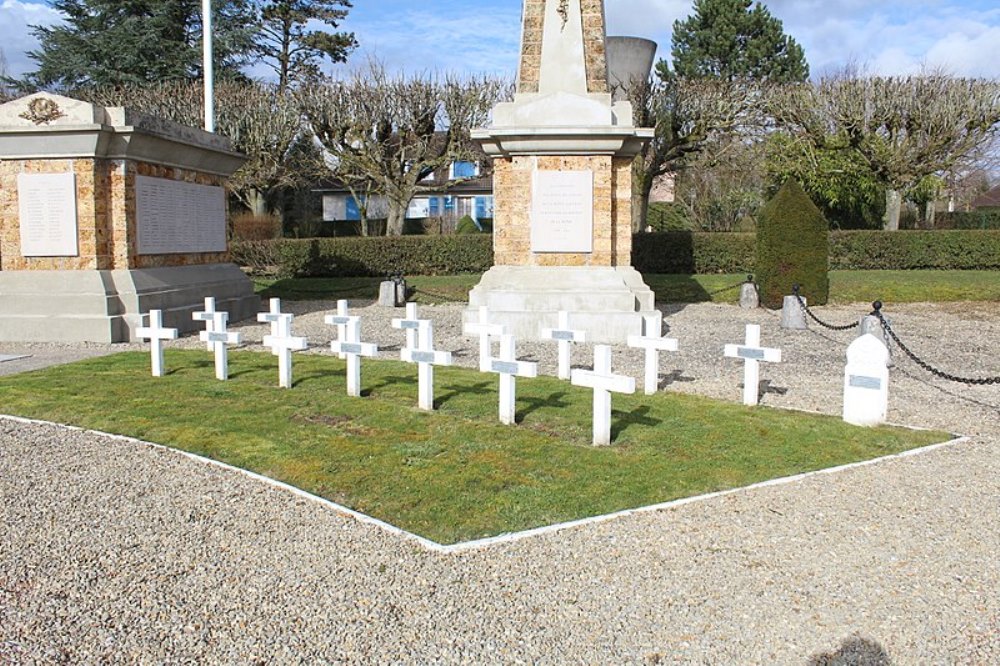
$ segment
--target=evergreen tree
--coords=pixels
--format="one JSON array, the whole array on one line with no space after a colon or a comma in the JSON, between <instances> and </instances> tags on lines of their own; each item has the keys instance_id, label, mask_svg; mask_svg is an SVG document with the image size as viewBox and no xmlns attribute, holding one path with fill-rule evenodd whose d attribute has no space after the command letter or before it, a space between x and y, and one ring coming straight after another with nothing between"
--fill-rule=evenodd
<instances>
[{"instance_id":1,"label":"evergreen tree","mask_svg":"<svg viewBox=\"0 0 1000 666\"><path fill-rule=\"evenodd\" d=\"M256 51L277 74L279 90L283 92L293 83L316 79L319 74L319 62L326 58L334 62L343 62L356 45L353 33L331 32L306 29L310 21L318 21L331 28L336 28L346 16L351 4L349 0L271 0L263 3L261 10L261 28L257 38Z\"/></svg>"},{"instance_id":2,"label":"evergreen tree","mask_svg":"<svg viewBox=\"0 0 1000 666\"><path fill-rule=\"evenodd\" d=\"M673 28L672 47L673 73L685 78L711 78L727 80L750 79L782 83L806 81L809 71L802 47L792 38L784 33L782 22L773 16L762 3L749 0L694 0L694 14L683 21L675 21ZM657 65L657 74L666 80L671 74L665 61L661 60Z\"/></svg>"},{"instance_id":3,"label":"evergreen tree","mask_svg":"<svg viewBox=\"0 0 1000 666\"><path fill-rule=\"evenodd\" d=\"M202 27L201 4L200 0L54 0L51 6L64 15L64 23L49 27L32 25L32 32L39 40L40 48L28 55L38 63L38 70L27 75L21 87L69 89L87 85L112 86L190 79L200 77ZM220 76L236 75L250 48L255 27L251 8L246 0L214 0L213 30L215 67Z\"/></svg>"}]
</instances>

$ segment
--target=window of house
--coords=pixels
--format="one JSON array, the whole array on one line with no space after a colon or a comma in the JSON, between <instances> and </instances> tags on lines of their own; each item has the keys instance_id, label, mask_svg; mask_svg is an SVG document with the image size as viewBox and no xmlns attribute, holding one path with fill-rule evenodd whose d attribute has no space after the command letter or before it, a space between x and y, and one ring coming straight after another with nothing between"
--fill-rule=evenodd
<instances>
[{"instance_id":1,"label":"window of house","mask_svg":"<svg viewBox=\"0 0 1000 666\"><path fill-rule=\"evenodd\" d=\"M478 166L475 162L463 161L456 161L451 164L449 178L453 179L462 178L473 178L478 176Z\"/></svg>"}]
</instances>

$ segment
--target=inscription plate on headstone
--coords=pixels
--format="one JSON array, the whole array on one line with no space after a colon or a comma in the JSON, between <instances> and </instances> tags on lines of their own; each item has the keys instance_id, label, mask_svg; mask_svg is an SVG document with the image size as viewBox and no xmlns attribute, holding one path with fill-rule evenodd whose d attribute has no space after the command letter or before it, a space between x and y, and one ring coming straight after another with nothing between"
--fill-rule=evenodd
<instances>
[{"instance_id":1,"label":"inscription plate on headstone","mask_svg":"<svg viewBox=\"0 0 1000 666\"><path fill-rule=\"evenodd\" d=\"M75 186L75 173L44 174L19 174L17 183L18 191L21 256L28 257L78 256L77 217Z\"/></svg>"},{"instance_id":2,"label":"inscription plate on headstone","mask_svg":"<svg viewBox=\"0 0 1000 666\"><path fill-rule=\"evenodd\" d=\"M531 217L531 252L590 253L593 248L593 171L553 171L539 170L534 172L533 181Z\"/></svg>"},{"instance_id":3,"label":"inscription plate on headstone","mask_svg":"<svg viewBox=\"0 0 1000 666\"><path fill-rule=\"evenodd\" d=\"M435 363L437 359L435 352L423 351L413 351L411 354L412 361L418 363Z\"/></svg>"},{"instance_id":4,"label":"inscription plate on headstone","mask_svg":"<svg viewBox=\"0 0 1000 666\"><path fill-rule=\"evenodd\" d=\"M226 209L224 188L144 176L136 176L136 207L139 254L159 254L221 252L226 251Z\"/></svg>"},{"instance_id":5,"label":"inscription plate on headstone","mask_svg":"<svg viewBox=\"0 0 1000 666\"><path fill-rule=\"evenodd\" d=\"M765 353L763 349L759 349L740 347L737 351L737 357L739 358L755 360L765 360Z\"/></svg>"},{"instance_id":6,"label":"inscription plate on headstone","mask_svg":"<svg viewBox=\"0 0 1000 666\"><path fill-rule=\"evenodd\" d=\"M575 341L575 331L569 331L553 330L551 336L553 340L560 341Z\"/></svg>"},{"instance_id":7,"label":"inscription plate on headstone","mask_svg":"<svg viewBox=\"0 0 1000 666\"><path fill-rule=\"evenodd\" d=\"M876 390L881 390L881 380L876 377L861 376L855 375L850 375L849 380L849 385L852 387Z\"/></svg>"},{"instance_id":8,"label":"inscription plate on headstone","mask_svg":"<svg viewBox=\"0 0 1000 666\"><path fill-rule=\"evenodd\" d=\"M517 374L519 367L518 363L515 361L504 361L493 359L491 365L491 370L496 373Z\"/></svg>"},{"instance_id":9,"label":"inscription plate on headstone","mask_svg":"<svg viewBox=\"0 0 1000 666\"><path fill-rule=\"evenodd\" d=\"M361 343L340 343L339 347L339 351L346 354L363 354L363 347Z\"/></svg>"}]
</instances>

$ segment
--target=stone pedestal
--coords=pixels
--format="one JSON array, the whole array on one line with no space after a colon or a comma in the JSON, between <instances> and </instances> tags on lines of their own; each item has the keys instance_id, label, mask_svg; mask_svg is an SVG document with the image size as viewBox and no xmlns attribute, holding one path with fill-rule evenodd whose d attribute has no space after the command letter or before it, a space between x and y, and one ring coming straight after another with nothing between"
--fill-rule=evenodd
<instances>
[{"instance_id":1,"label":"stone pedestal","mask_svg":"<svg viewBox=\"0 0 1000 666\"><path fill-rule=\"evenodd\" d=\"M488 306L491 321L503 324L519 338L539 339L542 327L554 325L559 310L569 311L574 328L586 330L589 341L623 343L629 335L641 335L643 316L653 315L653 294L631 266L632 218L632 161L654 130L633 127L631 104L613 101L608 86L603 3L599 0L526 0L516 99L494 107L492 127L473 131L473 137L494 160L494 266L470 294L470 307L464 318L473 322L481 305Z\"/></svg>"},{"instance_id":2,"label":"stone pedestal","mask_svg":"<svg viewBox=\"0 0 1000 666\"><path fill-rule=\"evenodd\" d=\"M797 297L793 295L791 296L784 296L780 322L781 329L804 330L808 328L808 325L805 312ZM806 297L801 297L802 304L807 304Z\"/></svg>"},{"instance_id":3,"label":"stone pedestal","mask_svg":"<svg viewBox=\"0 0 1000 666\"><path fill-rule=\"evenodd\" d=\"M118 108L106 108L42 92L0 106L0 341L132 341L142 313L162 309L165 325L187 331L197 328L189 315L209 296L215 296L221 309L229 309L231 322L252 315L260 305L250 281L228 258L225 181L245 161L223 137Z\"/></svg>"},{"instance_id":4,"label":"stone pedestal","mask_svg":"<svg viewBox=\"0 0 1000 666\"><path fill-rule=\"evenodd\" d=\"M759 292L757 286L750 282L746 282L741 287L739 303L741 308L746 309L755 309L760 307Z\"/></svg>"}]
</instances>

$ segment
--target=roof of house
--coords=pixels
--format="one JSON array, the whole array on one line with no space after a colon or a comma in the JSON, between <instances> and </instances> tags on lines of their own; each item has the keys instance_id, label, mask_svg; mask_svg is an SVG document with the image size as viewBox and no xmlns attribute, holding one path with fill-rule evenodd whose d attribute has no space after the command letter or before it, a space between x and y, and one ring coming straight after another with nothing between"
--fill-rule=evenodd
<instances>
[{"instance_id":1,"label":"roof of house","mask_svg":"<svg viewBox=\"0 0 1000 666\"><path fill-rule=\"evenodd\" d=\"M1000 208L1000 185L997 185L974 199L971 206L975 209L986 208Z\"/></svg>"}]
</instances>

